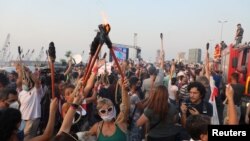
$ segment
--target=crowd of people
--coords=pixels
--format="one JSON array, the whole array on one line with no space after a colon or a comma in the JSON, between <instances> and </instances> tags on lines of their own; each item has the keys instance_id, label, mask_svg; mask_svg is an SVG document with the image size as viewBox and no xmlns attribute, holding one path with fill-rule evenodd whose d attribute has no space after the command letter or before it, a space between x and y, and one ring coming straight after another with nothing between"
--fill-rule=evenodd
<instances>
[{"instance_id":1,"label":"crowd of people","mask_svg":"<svg viewBox=\"0 0 250 141\"><path fill-rule=\"evenodd\" d=\"M166 141L197 140L208 141L208 125L213 124L237 125L242 124L239 119L243 116L245 124L249 124L250 107L249 105L245 115L241 114L240 106L242 97L244 93L244 86L238 82L239 76L236 72L231 75L231 83L224 82L221 73L210 66L207 51L205 60L203 65L198 66L194 65L191 67L175 60L167 61L164 60L164 53L161 53L160 60L154 64L145 62L142 59L137 63L127 60L121 61L120 65L125 78L121 77L116 65L113 65L110 71L105 70L103 74L98 75L98 69L106 63L104 59L97 60L87 81L86 86L82 87L82 78L86 72L86 67L75 67L70 60L66 69L64 72L58 72L55 77L55 83L51 84L49 72L42 74L38 67L35 72L31 72L21 61L16 64L16 71L9 73L0 72L0 141L45 141L49 140L64 141L84 141L88 140L107 141ZM55 85L55 98L51 94L51 86Z\"/></svg>"}]
</instances>

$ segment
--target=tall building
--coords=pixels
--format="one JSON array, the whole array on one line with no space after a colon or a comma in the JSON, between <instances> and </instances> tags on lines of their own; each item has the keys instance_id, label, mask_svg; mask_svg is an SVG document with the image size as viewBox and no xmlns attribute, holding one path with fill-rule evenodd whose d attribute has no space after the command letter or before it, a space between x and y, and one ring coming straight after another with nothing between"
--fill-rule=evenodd
<instances>
[{"instance_id":1,"label":"tall building","mask_svg":"<svg viewBox=\"0 0 250 141\"><path fill-rule=\"evenodd\" d=\"M157 59L154 61L158 63L160 59L161 52L158 48L156 51L156 58Z\"/></svg>"},{"instance_id":2,"label":"tall building","mask_svg":"<svg viewBox=\"0 0 250 141\"><path fill-rule=\"evenodd\" d=\"M195 48L197 49L189 49L188 62L191 63L201 63L201 49Z\"/></svg>"},{"instance_id":3,"label":"tall building","mask_svg":"<svg viewBox=\"0 0 250 141\"><path fill-rule=\"evenodd\" d=\"M183 52L178 52L177 56L177 60L183 62L187 61L186 60L185 55L187 53Z\"/></svg>"}]
</instances>

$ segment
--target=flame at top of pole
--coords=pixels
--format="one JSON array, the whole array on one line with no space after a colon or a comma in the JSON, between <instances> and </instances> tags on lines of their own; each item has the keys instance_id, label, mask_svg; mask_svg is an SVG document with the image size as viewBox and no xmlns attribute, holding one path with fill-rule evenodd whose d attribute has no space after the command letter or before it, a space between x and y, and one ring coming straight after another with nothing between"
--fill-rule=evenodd
<instances>
[{"instance_id":1,"label":"flame at top of pole","mask_svg":"<svg viewBox=\"0 0 250 141\"><path fill-rule=\"evenodd\" d=\"M108 24L107 16L103 10L101 13L102 20L102 24L106 25L107 24Z\"/></svg>"}]
</instances>

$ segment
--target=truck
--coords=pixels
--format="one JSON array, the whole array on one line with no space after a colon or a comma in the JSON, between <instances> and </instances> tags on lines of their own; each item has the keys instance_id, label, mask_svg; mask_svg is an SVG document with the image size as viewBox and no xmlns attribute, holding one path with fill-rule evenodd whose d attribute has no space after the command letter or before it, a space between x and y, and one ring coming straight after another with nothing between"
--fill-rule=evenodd
<instances>
[{"instance_id":1,"label":"truck","mask_svg":"<svg viewBox=\"0 0 250 141\"><path fill-rule=\"evenodd\" d=\"M240 45L239 47L235 47L234 44L230 44L230 45L221 51L221 68L224 80L226 81L224 82L230 83L231 82L230 78L231 74L235 72L239 74L239 83L240 83L245 86L244 96L241 99L241 116L240 123L244 124L244 121L246 109L249 105L250 107L250 44L248 44Z\"/></svg>"},{"instance_id":2,"label":"truck","mask_svg":"<svg viewBox=\"0 0 250 141\"><path fill-rule=\"evenodd\" d=\"M243 84L245 87L245 95L249 95L250 97L250 44L246 44L239 47L234 47L234 44L230 44L229 46L221 51L221 68L225 82L231 82L230 77L233 72L235 72L239 73L239 83Z\"/></svg>"}]
</instances>

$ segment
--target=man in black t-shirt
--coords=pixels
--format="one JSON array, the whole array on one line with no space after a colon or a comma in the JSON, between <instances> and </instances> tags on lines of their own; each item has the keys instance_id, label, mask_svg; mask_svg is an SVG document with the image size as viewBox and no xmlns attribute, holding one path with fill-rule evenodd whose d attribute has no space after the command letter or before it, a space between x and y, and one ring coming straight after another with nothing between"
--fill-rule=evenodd
<instances>
[{"instance_id":1,"label":"man in black t-shirt","mask_svg":"<svg viewBox=\"0 0 250 141\"><path fill-rule=\"evenodd\" d=\"M244 93L244 89L245 89L243 85L239 83L239 74L237 73L232 73L231 76L231 85L234 91L234 96L233 98L235 106L237 113L238 120L240 120L241 114L241 99ZM227 113L227 106L225 106L223 111L223 115L224 119L228 116ZM223 103L227 104L226 102Z\"/></svg>"},{"instance_id":2,"label":"man in black t-shirt","mask_svg":"<svg viewBox=\"0 0 250 141\"><path fill-rule=\"evenodd\" d=\"M237 24L237 28L235 38L236 42L235 46L237 47L242 41L244 31L242 27L241 28L241 24Z\"/></svg>"},{"instance_id":3,"label":"man in black t-shirt","mask_svg":"<svg viewBox=\"0 0 250 141\"><path fill-rule=\"evenodd\" d=\"M181 122L184 127L185 127L186 123L186 120L189 115L195 115L202 114L207 115L210 117L214 116L213 115L213 109L212 104L204 100L206 92L206 88L201 84L203 83L197 82L191 82L188 86L187 91L188 89L189 94L189 98L184 104L184 102L182 103L180 109L181 107Z\"/></svg>"}]
</instances>

